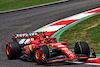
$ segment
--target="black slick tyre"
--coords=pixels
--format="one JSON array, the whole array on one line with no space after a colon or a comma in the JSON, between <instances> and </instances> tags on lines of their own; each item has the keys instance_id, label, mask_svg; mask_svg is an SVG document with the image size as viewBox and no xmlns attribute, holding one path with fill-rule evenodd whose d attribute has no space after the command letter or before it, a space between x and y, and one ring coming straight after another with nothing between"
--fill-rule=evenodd
<instances>
[{"instance_id":1,"label":"black slick tyre","mask_svg":"<svg viewBox=\"0 0 100 67\"><path fill-rule=\"evenodd\" d=\"M89 45L85 42L79 42L75 44L74 51L75 54L83 54L88 57L90 56L90 50ZM82 61L86 61L88 59L82 59L84 60L79 60Z\"/></svg>"},{"instance_id":2,"label":"black slick tyre","mask_svg":"<svg viewBox=\"0 0 100 67\"><path fill-rule=\"evenodd\" d=\"M6 54L9 60L10 59L18 59L20 57L21 51L19 44L16 42L9 42L8 44L7 42L6 49Z\"/></svg>"}]
</instances>

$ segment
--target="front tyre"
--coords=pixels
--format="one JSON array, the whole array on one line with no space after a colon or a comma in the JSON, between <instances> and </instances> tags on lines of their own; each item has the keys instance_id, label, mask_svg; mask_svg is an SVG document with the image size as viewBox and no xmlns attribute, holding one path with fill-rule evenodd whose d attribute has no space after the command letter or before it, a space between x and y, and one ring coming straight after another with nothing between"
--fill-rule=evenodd
<instances>
[{"instance_id":1,"label":"front tyre","mask_svg":"<svg viewBox=\"0 0 100 67\"><path fill-rule=\"evenodd\" d=\"M35 60L37 64L45 64L47 59L49 55L49 51L47 46L39 46L39 48L34 51L34 55L33 55Z\"/></svg>"},{"instance_id":2,"label":"front tyre","mask_svg":"<svg viewBox=\"0 0 100 67\"><path fill-rule=\"evenodd\" d=\"M89 45L85 42L77 42L75 45L74 50L75 54L82 54L88 57L90 56L90 50ZM82 61L86 61L88 59L81 59L83 60L79 60Z\"/></svg>"}]
</instances>

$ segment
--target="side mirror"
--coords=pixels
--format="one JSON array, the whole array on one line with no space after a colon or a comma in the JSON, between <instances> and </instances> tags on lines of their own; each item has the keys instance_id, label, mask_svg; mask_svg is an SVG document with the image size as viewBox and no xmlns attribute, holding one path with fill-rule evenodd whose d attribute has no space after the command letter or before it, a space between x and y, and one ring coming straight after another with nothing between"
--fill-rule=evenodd
<instances>
[{"instance_id":1,"label":"side mirror","mask_svg":"<svg viewBox=\"0 0 100 67\"><path fill-rule=\"evenodd\" d=\"M69 39L66 39L62 41L66 42L69 41L67 40Z\"/></svg>"}]
</instances>

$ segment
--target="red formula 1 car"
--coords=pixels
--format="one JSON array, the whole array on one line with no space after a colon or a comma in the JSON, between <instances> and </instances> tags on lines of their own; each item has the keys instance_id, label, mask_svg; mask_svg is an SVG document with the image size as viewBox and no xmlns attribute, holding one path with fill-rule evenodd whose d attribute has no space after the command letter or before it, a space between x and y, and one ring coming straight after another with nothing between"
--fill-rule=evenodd
<instances>
[{"instance_id":1,"label":"red formula 1 car","mask_svg":"<svg viewBox=\"0 0 100 67\"><path fill-rule=\"evenodd\" d=\"M55 37L50 37L46 36L44 32L40 32L42 33L34 32L36 33L22 34L15 34L12 39L13 39L13 42L11 42L7 43L6 48L6 54L9 60L10 59L15 59L19 58L23 60L27 60L29 61L34 60L37 64L48 63L56 62L61 61L71 61L75 60L80 61L85 61L89 58L90 52L90 50L88 44L85 42L79 42L77 41L74 48L74 52L71 51L67 46L66 42L65 42L63 41L67 41L67 40L62 41L64 42L58 42L57 42ZM18 43L18 39L23 39L19 42Z\"/></svg>"}]
</instances>

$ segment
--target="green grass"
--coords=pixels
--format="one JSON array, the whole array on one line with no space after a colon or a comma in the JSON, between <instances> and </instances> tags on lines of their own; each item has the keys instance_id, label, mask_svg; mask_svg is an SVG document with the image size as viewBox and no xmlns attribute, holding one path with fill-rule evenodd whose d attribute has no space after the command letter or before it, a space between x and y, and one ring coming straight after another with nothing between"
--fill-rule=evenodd
<instances>
[{"instance_id":1,"label":"green grass","mask_svg":"<svg viewBox=\"0 0 100 67\"><path fill-rule=\"evenodd\" d=\"M76 41L78 40L85 41L89 44L90 48L94 48L94 50L97 51L95 52L100 54L100 14L98 15L93 17L81 22L81 23L78 24L74 26L67 30L61 35L60 40L61 41L65 39L66 39L70 40L66 43L70 46L74 46Z\"/></svg>"},{"instance_id":2,"label":"green grass","mask_svg":"<svg viewBox=\"0 0 100 67\"><path fill-rule=\"evenodd\" d=\"M3 11L15 9L26 7L37 5L47 3L58 1L60 0L0 0L0 11Z\"/></svg>"}]
</instances>

